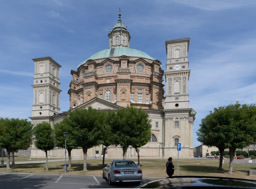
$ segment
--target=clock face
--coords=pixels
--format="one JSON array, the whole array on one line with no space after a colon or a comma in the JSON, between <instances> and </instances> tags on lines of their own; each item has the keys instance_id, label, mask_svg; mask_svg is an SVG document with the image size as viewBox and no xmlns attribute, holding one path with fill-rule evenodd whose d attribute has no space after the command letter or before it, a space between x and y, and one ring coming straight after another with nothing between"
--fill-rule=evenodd
<instances>
[{"instance_id":1,"label":"clock face","mask_svg":"<svg viewBox=\"0 0 256 189\"><path fill-rule=\"evenodd\" d=\"M180 65L175 65L174 69L177 70L181 69L180 68Z\"/></svg>"}]
</instances>

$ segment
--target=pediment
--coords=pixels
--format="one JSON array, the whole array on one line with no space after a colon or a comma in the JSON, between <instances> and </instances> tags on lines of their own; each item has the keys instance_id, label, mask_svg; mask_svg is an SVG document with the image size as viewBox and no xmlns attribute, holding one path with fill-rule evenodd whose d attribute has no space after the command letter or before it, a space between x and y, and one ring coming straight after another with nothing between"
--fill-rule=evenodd
<instances>
[{"instance_id":1,"label":"pediment","mask_svg":"<svg viewBox=\"0 0 256 189\"><path fill-rule=\"evenodd\" d=\"M90 107L94 109L101 110L116 110L122 108L122 107L115 104L111 102L106 101L102 99L96 97L92 99L74 108L75 109L79 108L84 109L88 109L86 108Z\"/></svg>"}]
</instances>

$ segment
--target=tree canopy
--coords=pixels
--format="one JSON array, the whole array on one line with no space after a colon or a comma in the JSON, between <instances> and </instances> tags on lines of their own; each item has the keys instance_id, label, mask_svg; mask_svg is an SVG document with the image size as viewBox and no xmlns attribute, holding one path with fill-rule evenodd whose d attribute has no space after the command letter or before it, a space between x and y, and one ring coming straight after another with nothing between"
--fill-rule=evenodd
<instances>
[{"instance_id":1,"label":"tree canopy","mask_svg":"<svg viewBox=\"0 0 256 189\"><path fill-rule=\"evenodd\" d=\"M99 115L98 111L90 107L87 109L79 109L70 112L66 121L73 129L73 133L76 137L76 141L77 145L83 149L84 157L84 163L83 170L87 172L87 150L92 147L97 145L100 144L101 135L100 124L101 126L103 120L99 117Z\"/></svg>"},{"instance_id":2,"label":"tree canopy","mask_svg":"<svg viewBox=\"0 0 256 189\"><path fill-rule=\"evenodd\" d=\"M125 157L126 152L128 148L130 145L136 148L138 154L138 148L146 144L149 140L151 136L150 123L148 119L148 116L143 110L134 108L135 107L126 107L128 108L120 109L117 111L116 120L113 124L113 128L116 132L116 138L115 143L120 145L123 149L123 157Z\"/></svg>"},{"instance_id":3,"label":"tree canopy","mask_svg":"<svg viewBox=\"0 0 256 189\"><path fill-rule=\"evenodd\" d=\"M199 141L206 145L218 147L220 152L221 157L223 157L224 149L229 147L230 161L229 168L229 172L232 173L232 164L235 154L236 148L242 148L254 142L256 138L256 105L245 105L247 104L241 105L237 103L236 104L223 107L215 108L213 112L212 112L203 119L198 132L197 131ZM221 165L222 158L220 158L220 164L219 169Z\"/></svg>"},{"instance_id":4,"label":"tree canopy","mask_svg":"<svg viewBox=\"0 0 256 189\"><path fill-rule=\"evenodd\" d=\"M34 130L35 140L35 144L38 149L40 149L44 151L46 155L46 169L48 172L48 156L47 151L52 150L54 147L54 140L53 131L50 124L45 122L43 122L35 126Z\"/></svg>"},{"instance_id":5,"label":"tree canopy","mask_svg":"<svg viewBox=\"0 0 256 189\"><path fill-rule=\"evenodd\" d=\"M55 145L58 147L65 148L65 140L64 131L66 134L66 147L68 152L69 162L69 169L71 166L71 153L72 149L74 149L78 147L78 145L76 142L76 137L73 132L75 130L66 122L68 122L67 119L69 118L66 118L61 121L62 122L57 123L54 125L55 141Z\"/></svg>"},{"instance_id":6,"label":"tree canopy","mask_svg":"<svg viewBox=\"0 0 256 189\"><path fill-rule=\"evenodd\" d=\"M6 165L8 170L10 167L10 153L12 153L13 155L13 163L14 165L14 152L18 151L20 149L26 149L30 146L32 137L32 126L30 122L24 119L9 119L5 118L7 119L0 119L0 145L7 150L7 163Z\"/></svg>"}]
</instances>

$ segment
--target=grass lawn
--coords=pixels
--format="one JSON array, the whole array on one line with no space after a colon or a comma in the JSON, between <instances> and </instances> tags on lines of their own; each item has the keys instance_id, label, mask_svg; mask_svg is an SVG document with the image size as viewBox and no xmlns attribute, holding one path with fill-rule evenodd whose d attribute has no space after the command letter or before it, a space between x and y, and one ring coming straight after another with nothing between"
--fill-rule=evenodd
<instances>
[{"instance_id":1,"label":"grass lawn","mask_svg":"<svg viewBox=\"0 0 256 189\"><path fill-rule=\"evenodd\" d=\"M192 159L190 160L180 160L179 165L180 163L180 176L192 175L195 176L209 176L230 177L251 179L256 180L256 175L248 176L248 172L251 168L256 170L256 165L246 164L233 164L233 174L228 174L228 162L225 162L223 166L224 170L222 171L218 170L218 160L204 160ZM7 172L17 172L36 173L40 173L59 174L63 173L63 162L49 162L49 170L47 173L45 170L45 164L37 163L39 164L30 164L14 165L16 166ZM156 159L142 159L141 162L142 166L141 166L143 173L144 177L166 177L165 166L166 160ZM90 159L87 163L88 169L87 173L82 171L83 167L82 162L77 160L72 162L72 168L68 169L68 174L79 174L98 175L102 175L102 169L101 160L97 159ZM174 176L175 174L177 177L177 161L174 160L175 170ZM6 172L6 168L1 167L0 172ZM106 163L108 163L112 160L106 160Z\"/></svg>"},{"instance_id":2,"label":"grass lawn","mask_svg":"<svg viewBox=\"0 0 256 189\"><path fill-rule=\"evenodd\" d=\"M15 157L15 162L24 161L36 161L45 160L45 158L36 158L22 157ZM7 162L7 157L4 157L4 162ZM49 158L49 160L53 159L51 160L56 160L56 158ZM12 162L12 155L10 158L10 162ZM1 160L2 160L1 156L0 159Z\"/></svg>"}]
</instances>

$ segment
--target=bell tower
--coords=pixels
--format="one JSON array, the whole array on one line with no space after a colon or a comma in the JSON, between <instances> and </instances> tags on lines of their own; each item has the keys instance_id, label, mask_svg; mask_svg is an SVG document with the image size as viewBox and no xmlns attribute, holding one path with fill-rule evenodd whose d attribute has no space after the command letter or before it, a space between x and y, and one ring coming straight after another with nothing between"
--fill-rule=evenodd
<instances>
[{"instance_id":1,"label":"bell tower","mask_svg":"<svg viewBox=\"0 0 256 189\"><path fill-rule=\"evenodd\" d=\"M32 116L30 117L34 126L35 125L44 121L46 122L50 122L50 117L60 112L59 98L61 90L60 89L59 70L61 66L54 60L50 57L44 57L42 58L37 58L33 59L34 63L34 81L32 86L33 88L33 93L34 93L33 97Z\"/></svg>"},{"instance_id":2,"label":"bell tower","mask_svg":"<svg viewBox=\"0 0 256 189\"><path fill-rule=\"evenodd\" d=\"M189 81L190 72L188 59L189 41L189 37L184 39L172 40L166 41L166 47L167 59L165 76L166 84L166 90L164 106L165 127L164 144L167 148L165 152L166 157L171 156L175 157L177 153L173 153L168 150L168 148L177 149L177 143L181 143L182 149L182 154L186 157L193 157L193 124L195 117L196 112L191 108L189 108L188 79Z\"/></svg>"},{"instance_id":3,"label":"bell tower","mask_svg":"<svg viewBox=\"0 0 256 189\"><path fill-rule=\"evenodd\" d=\"M169 109L188 108L189 106L188 82L190 74L189 64L188 60L189 40L189 38L184 38L186 39L182 39L166 41L166 46L167 60L165 76L166 84L166 90L165 109Z\"/></svg>"}]
</instances>

